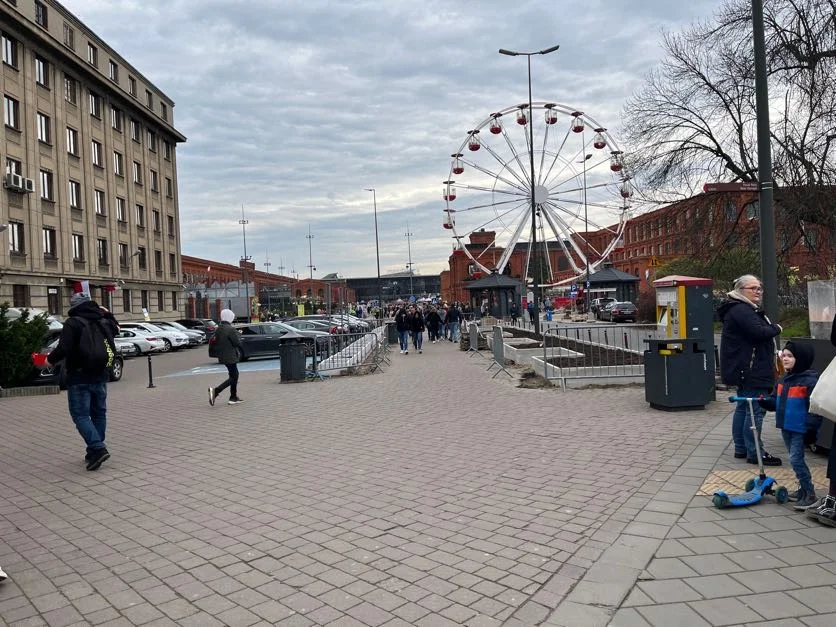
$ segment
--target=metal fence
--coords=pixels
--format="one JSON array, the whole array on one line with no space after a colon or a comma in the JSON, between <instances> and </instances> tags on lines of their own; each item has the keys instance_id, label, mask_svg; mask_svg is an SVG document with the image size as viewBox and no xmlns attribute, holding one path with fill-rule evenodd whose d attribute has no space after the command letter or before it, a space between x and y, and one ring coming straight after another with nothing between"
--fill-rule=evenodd
<instances>
[{"instance_id":1,"label":"metal fence","mask_svg":"<svg viewBox=\"0 0 836 627\"><path fill-rule=\"evenodd\" d=\"M645 339L655 338L655 329L617 325L589 324L546 328L543 333L544 378L560 381L561 387L565 390L569 379L591 379L601 381L608 379L635 377L644 377L644 359Z\"/></svg>"},{"instance_id":2,"label":"metal fence","mask_svg":"<svg viewBox=\"0 0 836 627\"><path fill-rule=\"evenodd\" d=\"M388 363L387 353L389 349L384 327L379 326L373 330L361 333L351 333L333 334L328 337L318 338L314 348L314 353L312 361L312 376L322 376L330 372L349 370L356 373L363 367L369 368L369 372L374 372L382 368L383 363Z\"/></svg>"}]
</instances>

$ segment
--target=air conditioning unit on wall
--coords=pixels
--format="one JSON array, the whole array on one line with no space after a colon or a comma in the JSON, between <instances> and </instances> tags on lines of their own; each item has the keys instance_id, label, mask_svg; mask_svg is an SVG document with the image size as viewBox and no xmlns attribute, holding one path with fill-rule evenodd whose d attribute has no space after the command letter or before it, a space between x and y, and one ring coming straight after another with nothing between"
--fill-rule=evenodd
<instances>
[{"instance_id":1,"label":"air conditioning unit on wall","mask_svg":"<svg viewBox=\"0 0 836 627\"><path fill-rule=\"evenodd\" d=\"M21 192L25 191L24 182L24 178L20 175L12 173L7 173L4 178L3 183L5 188L12 190Z\"/></svg>"},{"instance_id":2,"label":"air conditioning unit on wall","mask_svg":"<svg viewBox=\"0 0 836 627\"><path fill-rule=\"evenodd\" d=\"M35 182L33 179L25 178L24 176L23 180L24 186L23 184L24 190L28 193L34 193L35 189Z\"/></svg>"}]
</instances>

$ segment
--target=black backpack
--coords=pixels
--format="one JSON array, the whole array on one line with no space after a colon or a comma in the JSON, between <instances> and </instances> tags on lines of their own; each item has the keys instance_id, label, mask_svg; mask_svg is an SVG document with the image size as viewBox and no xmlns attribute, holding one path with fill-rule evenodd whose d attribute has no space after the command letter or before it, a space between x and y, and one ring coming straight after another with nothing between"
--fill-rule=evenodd
<instances>
[{"instance_id":1,"label":"black backpack","mask_svg":"<svg viewBox=\"0 0 836 627\"><path fill-rule=\"evenodd\" d=\"M78 357L73 361L80 365L83 371L96 374L112 366L115 353L115 346L112 339L106 333L101 322L97 320L91 321L84 318L77 318L82 324L82 328L78 343Z\"/></svg>"}]
</instances>

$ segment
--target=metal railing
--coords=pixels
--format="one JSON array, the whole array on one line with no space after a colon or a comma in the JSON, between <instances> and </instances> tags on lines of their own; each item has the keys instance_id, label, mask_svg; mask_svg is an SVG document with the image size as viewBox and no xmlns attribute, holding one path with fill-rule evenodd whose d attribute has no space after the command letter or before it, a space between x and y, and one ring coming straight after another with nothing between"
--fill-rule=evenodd
<instances>
[{"instance_id":1,"label":"metal railing","mask_svg":"<svg viewBox=\"0 0 836 627\"><path fill-rule=\"evenodd\" d=\"M320 377L329 372L349 370L353 373L358 373L365 367L369 369L369 373L382 369L382 364L388 363L387 353L389 349L384 327L379 326L373 330L361 333L349 333L333 334L328 337L318 338L315 344L312 362L312 375Z\"/></svg>"},{"instance_id":2,"label":"metal railing","mask_svg":"<svg viewBox=\"0 0 836 627\"><path fill-rule=\"evenodd\" d=\"M543 333L544 378L551 380L559 380L564 391L569 379L604 379L633 377L638 378L644 376L644 340L655 338L655 330L645 328L616 325L589 324L546 328Z\"/></svg>"}]
</instances>

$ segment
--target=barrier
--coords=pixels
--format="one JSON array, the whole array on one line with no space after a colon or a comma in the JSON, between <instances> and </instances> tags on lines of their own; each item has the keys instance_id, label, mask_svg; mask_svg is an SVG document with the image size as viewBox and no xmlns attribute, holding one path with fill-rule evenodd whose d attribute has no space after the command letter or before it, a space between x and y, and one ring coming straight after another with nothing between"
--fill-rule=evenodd
<instances>
[{"instance_id":1,"label":"barrier","mask_svg":"<svg viewBox=\"0 0 836 627\"><path fill-rule=\"evenodd\" d=\"M382 363L389 363L386 354L389 344L385 340L385 327L378 326L374 330L362 333L335 334L316 341L312 375L323 379L323 373L359 368L364 365L370 367L372 372L382 368Z\"/></svg>"},{"instance_id":2,"label":"barrier","mask_svg":"<svg viewBox=\"0 0 836 627\"><path fill-rule=\"evenodd\" d=\"M487 370L490 371L496 364L499 368L491 378L495 378L500 372L504 372L509 376L514 376L505 368L504 343L503 330L501 325L493 325L492 352L493 360Z\"/></svg>"}]
</instances>

